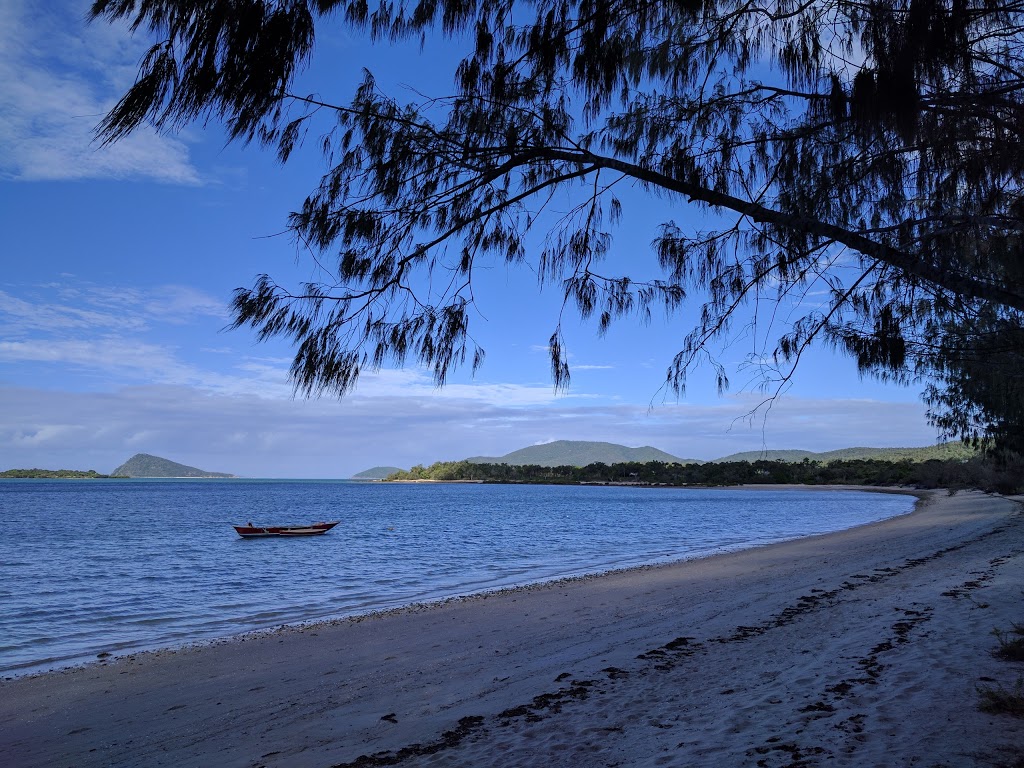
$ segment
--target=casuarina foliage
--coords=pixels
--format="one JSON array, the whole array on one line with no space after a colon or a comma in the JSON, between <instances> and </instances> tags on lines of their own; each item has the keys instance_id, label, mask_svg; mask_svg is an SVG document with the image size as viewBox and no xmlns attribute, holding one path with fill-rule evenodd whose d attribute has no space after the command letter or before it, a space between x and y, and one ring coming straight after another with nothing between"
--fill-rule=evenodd
<instances>
[{"instance_id":1,"label":"casuarina foliage","mask_svg":"<svg viewBox=\"0 0 1024 768\"><path fill-rule=\"evenodd\" d=\"M707 359L729 383L710 351L756 303L794 303L801 308L762 355L777 383L786 381L809 345L819 341L851 352L863 370L900 379L923 378L933 419L952 435L989 439L1017 449L1024 421L1021 375L1024 301L1022 132L1024 127L1021 3L984 0L841 1L744 0L426 0L371 5L364 0L95 0L92 16L126 20L156 40L141 66L139 78L98 128L103 141L115 141L147 122L171 131L195 121L223 120L233 139L272 146L283 162L309 136L317 137L326 165L320 182L289 220L296 238L336 270L336 279L289 289L264 276L234 296L234 324L294 341L293 381L302 393L347 392L363 370L410 360L429 366L439 384L456 365L483 361L471 335L474 271L498 261L527 262L601 331L619 317L697 302L702 308L668 368L666 384L680 392L693 365ZM369 71L354 94L309 95L296 91L296 78L315 51L316 35L342 28L382 39L448 38L465 49L450 93L399 97L380 91ZM629 185L662 197L679 212L694 208L707 215L701 228L667 219L653 235L659 279L638 261L628 275L603 269L623 207L615 191ZM560 328L555 327L550 342L555 383L566 384L570 372ZM555 197L575 206L557 219L542 212Z\"/></svg>"}]
</instances>

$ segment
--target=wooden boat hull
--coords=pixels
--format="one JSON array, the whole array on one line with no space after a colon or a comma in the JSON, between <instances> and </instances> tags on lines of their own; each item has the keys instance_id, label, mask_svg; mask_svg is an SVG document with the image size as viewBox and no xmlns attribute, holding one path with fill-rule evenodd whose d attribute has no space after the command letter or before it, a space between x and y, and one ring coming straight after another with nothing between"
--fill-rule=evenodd
<instances>
[{"instance_id":1,"label":"wooden boat hull","mask_svg":"<svg viewBox=\"0 0 1024 768\"><path fill-rule=\"evenodd\" d=\"M305 526L272 526L232 525L241 538L298 537L324 535L341 521L333 521L331 522L318 522Z\"/></svg>"}]
</instances>

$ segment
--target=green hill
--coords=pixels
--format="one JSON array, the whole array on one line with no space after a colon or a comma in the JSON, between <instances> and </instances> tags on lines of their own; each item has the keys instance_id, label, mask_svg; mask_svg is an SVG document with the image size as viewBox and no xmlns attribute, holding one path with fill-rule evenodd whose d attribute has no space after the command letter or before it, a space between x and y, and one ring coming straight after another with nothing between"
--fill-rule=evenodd
<instances>
[{"instance_id":1,"label":"green hill","mask_svg":"<svg viewBox=\"0 0 1024 768\"><path fill-rule=\"evenodd\" d=\"M112 475L116 476L136 478L231 478L236 476L224 473L210 472L174 462L163 458L145 454L137 454L113 471Z\"/></svg>"},{"instance_id":2,"label":"green hill","mask_svg":"<svg viewBox=\"0 0 1024 768\"><path fill-rule=\"evenodd\" d=\"M685 464L702 462L694 459L682 459L649 446L633 448L607 442L573 441L560 440L517 450L500 457L473 457L466 460L472 463L484 464L532 465L549 467L562 466L585 466L595 463L613 464L618 463L637 462L641 463L656 462Z\"/></svg>"},{"instance_id":3,"label":"green hill","mask_svg":"<svg viewBox=\"0 0 1024 768\"><path fill-rule=\"evenodd\" d=\"M797 449L783 450L746 451L711 460L711 463L722 463L744 461L750 462L762 460L775 461L800 462L806 458L812 460L819 460L820 454L809 451Z\"/></svg>"},{"instance_id":4,"label":"green hill","mask_svg":"<svg viewBox=\"0 0 1024 768\"><path fill-rule=\"evenodd\" d=\"M805 459L825 463L838 460L877 460L922 462L935 459L940 460L954 460L971 458L978 454L976 450L960 442L948 442L932 446L913 448L878 448L856 447L816 453L804 450L774 450L741 452L713 460L717 463L766 460L773 461L799 462Z\"/></svg>"},{"instance_id":5,"label":"green hill","mask_svg":"<svg viewBox=\"0 0 1024 768\"><path fill-rule=\"evenodd\" d=\"M392 474L402 471L400 467L378 466L360 472L352 476L352 479L365 480L381 480Z\"/></svg>"}]
</instances>

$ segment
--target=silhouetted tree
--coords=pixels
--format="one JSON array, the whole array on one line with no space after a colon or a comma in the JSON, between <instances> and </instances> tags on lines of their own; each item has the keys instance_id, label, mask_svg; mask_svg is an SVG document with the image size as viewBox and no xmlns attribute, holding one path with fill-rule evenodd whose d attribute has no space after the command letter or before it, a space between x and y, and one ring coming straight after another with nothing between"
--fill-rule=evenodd
<instances>
[{"instance_id":1,"label":"silhouetted tree","mask_svg":"<svg viewBox=\"0 0 1024 768\"><path fill-rule=\"evenodd\" d=\"M819 339L853 352L864 370L897 377L939 373L937 389L929 390L937 423L952 432L990 434L1006 404L970 383L974 317L1019 337L1024 303L1020 238L1024 229L1022 3L987 0L873 0L869 2L780 0L428 0L372 6L361 0L95 0L92 16L126 20L155 37L138 79L98 128L103 141L116 141L147 121L163 131L210 119L223 120L233 139L269 144L285 162L309 131L319 135L327 167L319 185L290 218L290 228L305 247L335 260L337 280L289 289L264 276L234 296L234 324L256 328L260 337L286 336L298 347L291 370L298 391L345 393L364 369L414 360L431 368L438 383L468 358L478 367L483 356L470 337L473 272L491 261L528 262L602 331L616 318L660 306L672 311L694 293L704 308L668 369L667 384L681 392L692 364L709 358L726 387L725 371L710 354L712 340L729 332L739 307L765 301L804 307L768 350L768 364L784 382L809 344ZM450 93L403 101L379 90L370 72L351 99L295 92L295 77L314 51L315 32L329 27L364 30L376 38L413 39L441 35L466 48ZM622 206L614 191L624 182L712 215L703 230L666 220L653 241L664 278L647 281L601 271ZM567 383L570 371L559 327L550 342L555 383ZM567 191L576 207L558 220L543 217L544 204ZM533 250L527 238L534 225L548 228L543 245ZM955 415L963 403L972 415L969 424Z\"/></svg>"}]
</instances>

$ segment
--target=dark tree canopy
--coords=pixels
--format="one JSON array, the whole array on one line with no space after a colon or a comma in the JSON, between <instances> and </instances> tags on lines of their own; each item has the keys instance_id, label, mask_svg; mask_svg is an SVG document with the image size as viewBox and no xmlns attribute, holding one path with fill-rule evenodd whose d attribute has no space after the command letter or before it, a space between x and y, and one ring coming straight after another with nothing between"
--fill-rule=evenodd
<instances>
[{"instance_id":1,"label":"dark tree canopy","mask_svg":"<svg viewBox=\"0 0 1024 768\"><path fill-rule=\"evenodd\" d=\"M298 241L336 265L336 281L290 290L263 276L233 299L234 325L292 339L297 349L291 373L300 392L346 392L364 369L411 359L431 367L439 384L454 365L483 359L470 334L473 270L493 259L530 263L602 330L618 317L675 308L692 296L704 309L668 369L667 384L681 391L687 372L753 301L789 301L824 285L829 296L786 327L772 353L785 378L811 342L830 343L854 354L863 370L903 380L923 377L934 421L952 434L1000 439L1009 446L1024 431L1019 362L1024 359L1023 154L1024 108L1023 2L976 0L843 1L749 0L426 0L370 4L362 0L95 0L92 16L126 20L155 39L137 81L98 129L103 141L115 141L145 123L170 131L197 120L221 120L233 139L272 145L284 162L305 136L316 136L327 166L319 185L289 219ZM296 76L314 53L315 32L341 27L391 39L447 36L466 49L449 93L402 101L379 91L369 71L355 94L305 95L295 91ZM622 208L614 190L624 181L664 197L681 212L691 206L710 214L706 231L667 221L651 236L663 277L645 282L601 271ZM564 384L570 374L558 328L550 340L554 378ZM576 207L558 220L544 217L545 202L569 192ZM542 245L536 247L535 227L546 228Z\"/></svg>"}]
</instances>

